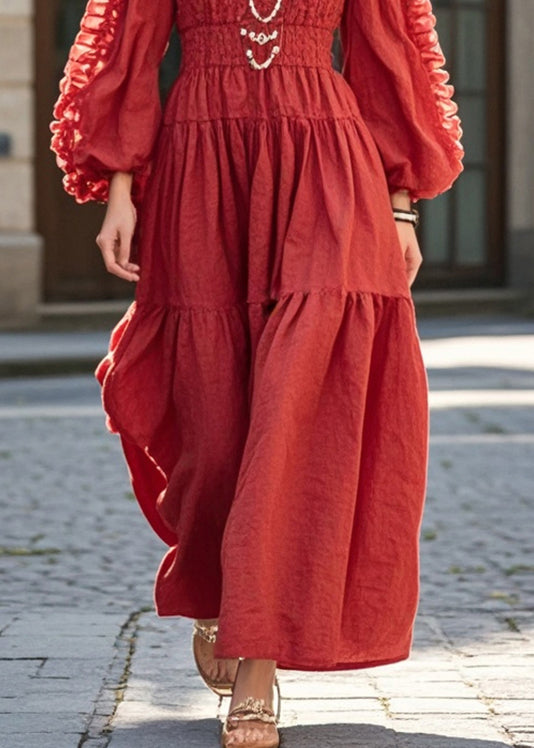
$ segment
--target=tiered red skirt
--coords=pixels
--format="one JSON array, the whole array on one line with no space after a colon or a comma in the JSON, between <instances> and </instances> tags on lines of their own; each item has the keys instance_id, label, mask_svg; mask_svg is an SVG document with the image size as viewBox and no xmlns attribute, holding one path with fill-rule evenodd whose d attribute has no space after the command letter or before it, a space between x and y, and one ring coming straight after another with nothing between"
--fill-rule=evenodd
<instances>
[{"instance_id":1,"label":"tiered red skirt","mask_svg":"<svg viewBox=\"0 0 534 748\"><path fill-rule=\"evenodd\" d=\"M139 253L141 276L134 303L112 333L109 353L97 369L110 429L120 434L137 499L153 528L170 547L157 572L154 595L159 616L220 617L217 655L276 659L280 668L330 670L382 664L408 658L419 593L418 540L425 496L428 440L427 384L410 291L379 153L346 81L334 69L273 67L267 76L249 76L245 65L186 70L179 78L168 103L140 216Z\"/></svg>"}]
</instances>

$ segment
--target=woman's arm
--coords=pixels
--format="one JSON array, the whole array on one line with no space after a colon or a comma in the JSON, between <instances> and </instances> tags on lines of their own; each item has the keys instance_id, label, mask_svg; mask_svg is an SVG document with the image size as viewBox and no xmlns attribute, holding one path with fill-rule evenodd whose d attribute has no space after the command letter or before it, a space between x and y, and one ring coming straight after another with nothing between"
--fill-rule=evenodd
<instances>
[{"instance_id":1,"label":"woman's arm","mask_svg":"<svg viewBox=\"0 0 534 748\"><path fill-rule=\"evenodd\" d=\"M136 206L140 206L151 165L151 157L161 123L161 106L158 81L159 67L168 42L176 11L176 0L88 0L76 38L70 50L64 77L60 84L60 95L54 107L51 149L56 152L58 166L66 173L63 181L66 191L81 203L90 201L107 202L108 208L100 231L96 240L108 271L127 281L139 281L140 267L129 260L138 216Z\"/></svg>"},{"instance_id":2,"label":"woman's arm","mask_svg":"<svg viewBox=\"0 0 534 748\"><path fill-rule=\"evenodd\" d=\"M97 237L96 241L101 251L106 269L121 278L132 282L140 280L140 266L130 262L131 245L137 219L136 209L131 198L133 174L124 172L116 172L110 180L109 196L106 214L100 232Z\"/></svg>"},{"instance_id":3,"label":"woman's arm","mask_svg":"<svg viewBox=\"0 0 534 748\"><path fill-rule=\"evenodd\" d=\"M64 76L60 84L60 95L54 107L54 120L50 126L53 133L51 148L56 154L58 166L66 173L63 181L66 191L81 203L90 201L107 202L111 178L116 172L133 173L132 196L136 205L140 204L150 168L151 156L161 122L161 106L158 81L160 64L168 43L176 11L176 0L88 0L78 34L70 50Z\"/></svg>"},{"instance_id":4,"label":"woman's arm","mask_svg":"<svg viewBox=\"0 0 534 748\"><path fill-rule=\"evenodd\" d=\"M435 27L435 18L430 0L345 0L340 29L343 57L342 73L354 92L361 114L375 141L383 161L389 188L392 194L407 188L412 202L435 197L449 189L462 170L463 147L460 142L462 132L456 104L452 98L454 87L448 82L449 76ZM396 195L395 202L402 199Z\"/></svg>"}]
</instances>

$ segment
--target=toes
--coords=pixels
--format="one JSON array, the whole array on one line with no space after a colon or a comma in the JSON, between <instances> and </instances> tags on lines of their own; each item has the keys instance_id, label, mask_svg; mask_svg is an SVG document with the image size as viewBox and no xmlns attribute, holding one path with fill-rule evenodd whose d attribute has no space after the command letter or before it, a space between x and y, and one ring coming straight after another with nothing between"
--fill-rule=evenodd
<instances>
[{"instance_id":1,"label":"toes","mask_svg":"<svg viewBox=\"0 0 534 748\"><path fill-rule=\"evenodd\" d=\"M271 738L269 729L261 727L247 727L243 726L238 728L230 735L226 741L227 745L240 745L247 744L247 746L253 746L256 744L260 744Z\"/></svg>"}]
</instances>

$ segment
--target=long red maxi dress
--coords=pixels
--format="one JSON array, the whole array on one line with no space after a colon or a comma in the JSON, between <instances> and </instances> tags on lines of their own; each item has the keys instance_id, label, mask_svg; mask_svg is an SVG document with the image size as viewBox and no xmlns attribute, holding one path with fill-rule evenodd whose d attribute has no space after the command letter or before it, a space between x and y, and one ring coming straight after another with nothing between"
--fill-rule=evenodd
<instances>
[{"instance_id":1,"label":"long red maxi dress","mask_svg":"<svg viewBox=\"0 0 534 748\"><path fill-rule=\"evenodd\" d=\"M403 257L390 204L390 192L408 188L413 202L445 192L462 170L461 128L429 0L177 0L90 0L67 64L54 114L52 147L64 172L64 187L79 202L107 200L110 175L117 170L134 172L134 200L138 208L137 258L142 268L134 302L112 332L109 352L97 368L109 430L119 434L137 499L153 529L169 546L155 579L154 598L158 616L220 617L216 656L275 659L279 667L306 670L356 669L403 660L409 656L419 591L418 545L426 485L428 436L427 382ZM158 70L175 19L182 43L182 65L162 114L158 94ZM331 51L335 27L341 29L343 72L334 69Z\"/></svg>"}]
</instances>

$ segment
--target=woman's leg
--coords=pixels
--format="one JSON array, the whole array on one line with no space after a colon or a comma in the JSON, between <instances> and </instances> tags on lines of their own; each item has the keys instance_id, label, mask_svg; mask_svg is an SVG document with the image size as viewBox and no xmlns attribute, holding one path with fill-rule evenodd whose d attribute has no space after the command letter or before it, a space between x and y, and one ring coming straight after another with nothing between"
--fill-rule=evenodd
<instances>
[{"instance_id":1,"label":"woman's leg","mask_svg":"<svg viewBox=\"0 0 534 748\"><path fill-rule=\"evenodd\" d=\"M276 666L276 662L272 660L243 659L240 664L234 688L230 709L236 706L247 698L251 696L256 699L263 699L267 707L272 709L273 703L273 689Z\"/></svg>"},{"instance_id":2,"label":"woman's leg","mask_svg":"<svg viewBox=\"0 0 534 748\"><path fill-rule=\"evenodd\" d=\"M276 662L272 660L244 659L240 661L229 710L229 714L238 706L246 703L248 699L262 700L264 708L273 711L274 691L274 681L276 673ZM272 722L262 722L259 718L234 722L229 732L225 737L224 746L242 745L248 748L270 746L278 746L279 738L276 723Z\"/></svg>"}]
</instances>

